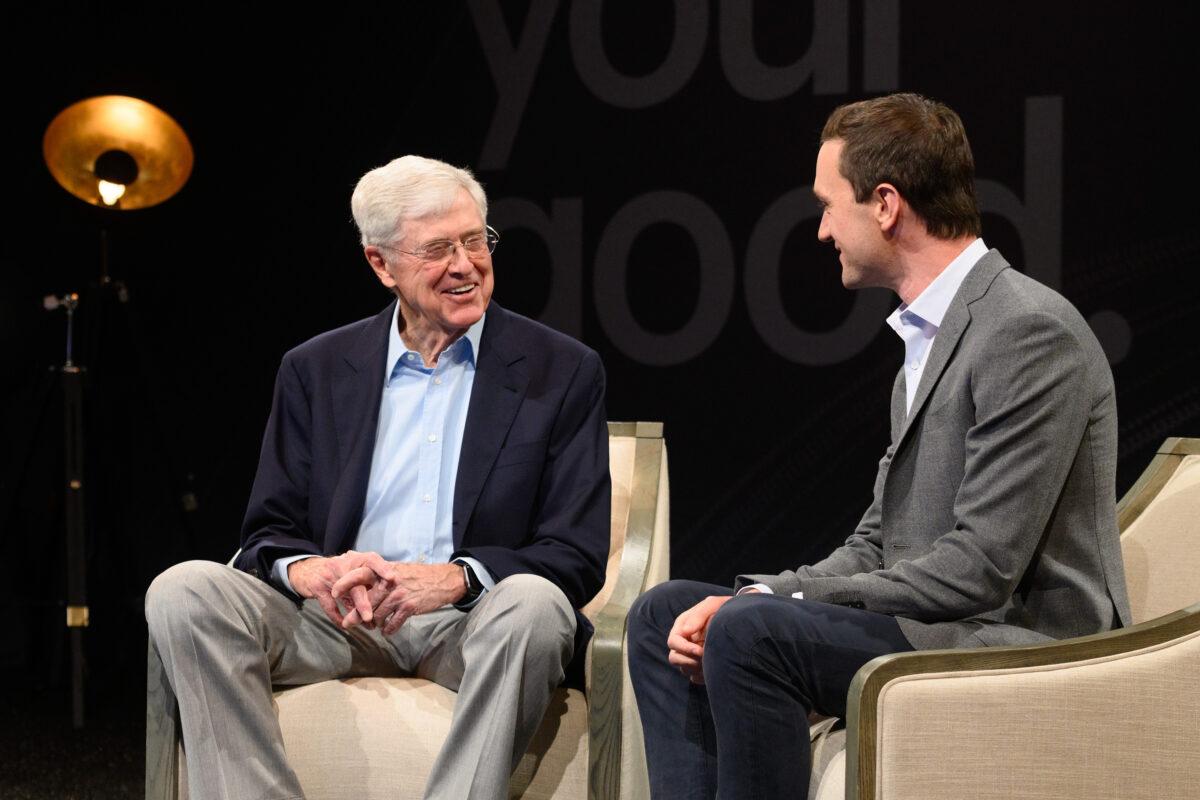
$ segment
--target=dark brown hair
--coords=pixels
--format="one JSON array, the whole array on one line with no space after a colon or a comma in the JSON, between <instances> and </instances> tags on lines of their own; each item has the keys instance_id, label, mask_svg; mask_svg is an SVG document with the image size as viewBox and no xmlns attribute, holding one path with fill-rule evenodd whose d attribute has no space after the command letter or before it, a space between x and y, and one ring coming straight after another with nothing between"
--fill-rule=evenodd
<instances>
[{"instance_id":1,"label":"dark brown hair","mask_svg":"<svg viewBox=\"0 0 1200 800\"><path fill-rule=\"evenodd\" d=\"M821 142L840 140L845 144L840 156L839 171L852 185L858 202L865 202L880 183L891 183L923 221L930 235L944 239L980 234L981 224L975 192L973 156L960 117L947 106L917 94L900 93L843 105L832 111L821 134Z\"/></svg>"}]
</instances>

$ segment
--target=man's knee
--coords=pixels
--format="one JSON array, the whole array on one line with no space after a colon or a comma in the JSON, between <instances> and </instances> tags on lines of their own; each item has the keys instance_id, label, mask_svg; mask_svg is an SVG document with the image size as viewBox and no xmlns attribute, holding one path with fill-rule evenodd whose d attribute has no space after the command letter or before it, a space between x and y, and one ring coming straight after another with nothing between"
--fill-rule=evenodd
<instances>
[{"instance_id":1,"label":"man's knee","mask_svg":"<svg viewBox=\"0 0 1200 800\"><path fill-rule=\"evenodd\" d=\"M750 594L736 597L721 607L711 619L705 636L704 651L705 677L719 681L738 671L750 668L781 674L797 670L804 672L828 658L836 660L846 647L835 640L839 616L831 618L829 612L838 609L821 603L797 602L777 597Z\"/></svg>"},{"instance_id":2,"label":"man's knee","mask_svg":"<svg viewBox=\"0 0 1200 800\"><path fill-rule=\"evenodd\" d=\"M715 587L689 580L671 580L652 587L640 595L631 606L628 617L631 628L639 628L646 626L668 630L678 615L712 593Z\"/></svg>"},{"instance_id":3,"label":"man's knee","mask_svg":"<svg viewBox=\"0 0 1200 800\"><path fill-rule=\"evenodd\" d=\"M772 637L779 627L773 623L776 617L789 611L783 603L758 597L744 595L733 598L719 609L710 620L705 634L704 659L706 666L720 662L736 663L743 661L745 656L761 642Z\"/></svg>"},{"instance_id":4,"label":"man's knee","mask_svg":"<svg viewBox=\"0 0 1200 800\"><path fill-rule=\"evenodd\" d=\"M635 599L628 613L630 624L656 618L660 613L663 606L667 601L671 592L670 587L673 581L669 581L652 587L644 592Z\"/></svg>"},{"instance_id":5,"label":"man's knee","mask_svg":"<svg viewBox=\"0 0 1200 800\"><path fill-rule=\"evenodd\" d=\"M166 631L172 621L181 620L189 623L195 615L207 611L218 593L213 590L230 579L230 568L216 562L196 560L174 565L157 576L147 590L145 600L145 615L152 636Z\"/></svg>"},{"instance_id":6,"label":"man's knee","mask_svg":"<svg viewBox=\"0 0 1200 800\"><path fill-rule=\"evenodd\" d=\"M501 580L488 593L486 604L480 610L485 611L486 625L492 629L492 633L502 632L509 636L519 635L528 639L534 648L549 650L556 650L573 642L576 625L574 611L562 590L546 579L532 574L516 574Z\"/></svg>"}]
</instances>

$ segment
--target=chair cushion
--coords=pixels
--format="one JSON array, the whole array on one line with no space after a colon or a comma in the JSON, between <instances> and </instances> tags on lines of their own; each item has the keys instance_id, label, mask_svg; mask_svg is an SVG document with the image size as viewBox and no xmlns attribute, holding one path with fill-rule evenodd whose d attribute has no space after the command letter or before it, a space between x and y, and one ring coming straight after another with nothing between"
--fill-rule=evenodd
<instances>
[{"instance_id":1,"label":"chair cushion","mask_svg":"<svg viewBox=\"0 0 1200 800\"><path fill-rule=\"evenodd\" d=\"M811 726L810 732L811 742L811 769L810 782L807 796L812 800L845 800L845 756L846 732L844 728L833 730L833 725L839 721L835 718L827 718ZM803 800L798 792L797 800Z\"/></svg>"},{"instance_id":2,"label":"chair cushion","mask_svg":"<svg viewBox=\"0 0 1200 800\"><path fill-rule=\"evenodd\" d=\"M1186 456L1169 480L1146 508L1123 533L1121 543L1131 609L1134 623L1150 620L1200 601L1200 547L1196 547L1196 529L1200 499L1200 456Z\"/></svg>"},{"instance_id":3,"label":"chair cushion","mask_svg":"<svg viewBox=\"0 0 1200 800\"><path fill-rule=\"evenodd\" d=\"M277 692L275 699L288 757L309 800L380 798L399 800L420 797L433 763L449 729L456 693L419 678L361 678L324 682ZM557 691L540 728L512 779L510 794L532 799L556 797L587 797L587 706L583 694L575 690Z\"/></svg>"}]
</instances>

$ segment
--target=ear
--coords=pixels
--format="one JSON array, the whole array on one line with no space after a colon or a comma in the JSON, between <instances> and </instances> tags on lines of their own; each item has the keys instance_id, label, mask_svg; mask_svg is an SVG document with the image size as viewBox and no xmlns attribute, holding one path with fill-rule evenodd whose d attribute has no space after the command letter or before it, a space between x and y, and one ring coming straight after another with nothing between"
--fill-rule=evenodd
<instances>
[{"instance_id":1,"label":"ear","mask_svg":"<svg viewBox=\"0 0 1200 800\"><path fill-rule=\"evenodd\" d=\"M396 282L389 272L386 260L381 250L377 246L369 245L364 247L364 255L376 276L384 286L393 289L396 287Z\"/></svg>"},{"instance_id":2,"label":"ear","mask_svg":"<svg viewBox=\"0 0 1200 800\"><path fill-rule=\"evenodd\" d=\"M875 215L881 230L884 234L891 234L899 223L900 214L904 201L895 186L889 183L881 183L875 189L873 194L874 208Z\"/></svg>"}]
</instances>

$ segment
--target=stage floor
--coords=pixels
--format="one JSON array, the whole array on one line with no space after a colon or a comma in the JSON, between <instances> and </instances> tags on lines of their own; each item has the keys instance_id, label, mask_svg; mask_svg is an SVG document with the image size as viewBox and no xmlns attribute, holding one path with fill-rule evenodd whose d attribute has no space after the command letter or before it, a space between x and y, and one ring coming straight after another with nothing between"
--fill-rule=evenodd
<instances>
[{"instance_id":1,"label":"stage floor","mask_svg":"<svg viewBox=\"0 0 1200 800\"><path fill-rule=\"evenodd\" d=\"M110 800L141 799L144 794L144 674L97 677L88 688L85 727L79 731L72 728L69 685L54 685L43 675L16 674L11 669L0 672L0 798L7 800Z\"/></svg>"}]
</instances>

